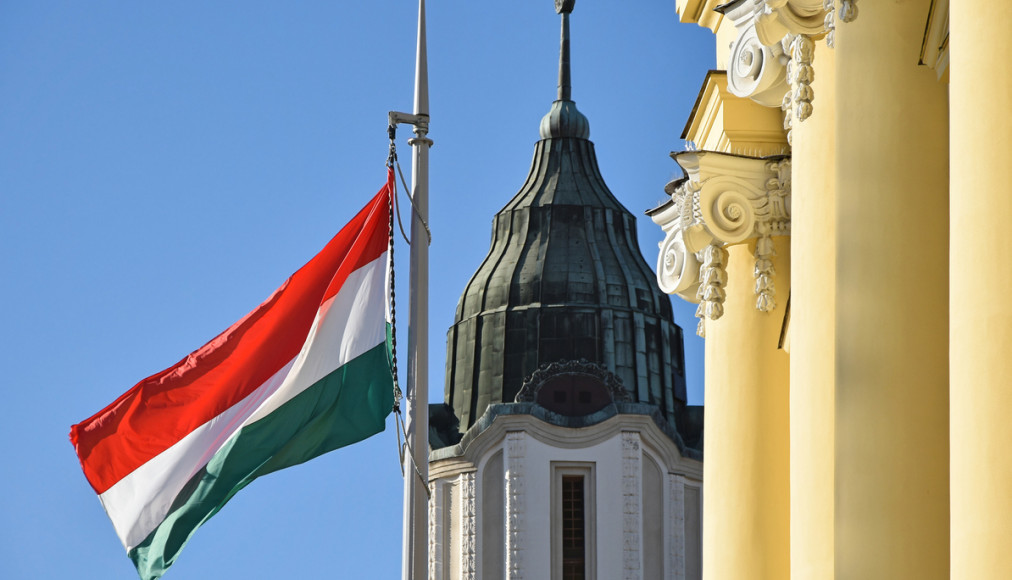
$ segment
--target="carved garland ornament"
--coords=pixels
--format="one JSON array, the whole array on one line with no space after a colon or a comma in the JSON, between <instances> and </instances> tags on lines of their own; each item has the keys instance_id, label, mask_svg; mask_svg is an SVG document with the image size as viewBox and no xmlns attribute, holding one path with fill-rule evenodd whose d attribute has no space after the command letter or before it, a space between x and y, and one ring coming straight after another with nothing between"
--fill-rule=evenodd
<instances>
[{"instance_id":1,"label":"carved garland ornament","mask_svg":"<svg viewBox=\"0 0 1012 580\"><path fill-rule=\"evenodd\" d=\"M772 237L790 235L791 193L791 160L785 157L758 159L714 152L680 152L674 157L688 174L688 178L670 183L665 189L671 196L671 204L651 217L667 234L660 245L657 267L658 285L662 290L699 304L696 315L700 320L696 333L705 337L705 320L718 320L723 314L726 295L728 247L755 238L754 268L756 308L767 313L776 308Z\"/></svg>"},{"instance_id":2,"label":"carved garland ornament","mask_svg":"<svg viewBox=\"0 0 1012 580\"><path fill-rule=\"evenodd\" d=\"M835 48L835 40L836 0L824 0L824 7L826 14L824 21L824 25L826 30L826 39L828 48ZM839 15L841 22L849 23L855 20L858 14L857 0L840 0Z\"/></svg>"},{"instance_id":3,"label":"carved garland ornament","mask_svg":"<svg viewBox=\"0 0 1012 580\"><path fill-rule=\"evenodd\" d=\"M621 380L618 376L599 365L583 359L573 361L561 360L556 362L544 364L524 380L521 388L515 398L515 402L536 402L541 387L552 378L561 375L570 375L574 374L587 375L595 378L605 385L614 402L632 402L632 397L622 384Z\"/></svg>"},{"instance_id":4,"label":"carved garland ornament","mask_svg":"<svg viewBox=\"0 0 1012 580\"><path fill-rule=\"evenodd\" d=\"M728 67L728 89L736 96L749 98L765 106L782 108L785 113L785 126L789 142L794 121L802 122L811 115L814 96L811 84L814 79L812 64L816 40L825 37L829 48L835 47L836 20L850 23L858 16L857 0L750 0L728 8L725 14L732 19L739 35L731 47L731 57Z\"/></svg>"},{"instance_id":5,"label":"carved garland ornament","mask_svg":"<svg viewBox=\"0 0 1012 580\"><path fill-rule=\"evenodd\" d=\"M727 297L724 288L727 281L726 269L728 254L723 247L711 244L706 246L700 253L702 257L702 263L699 270L700 283L696 296L699 301L695 316L700 319L697 328L697 334L705 338L705 319L717 320L723 315L723 303Z\"/></svg>"}]
</instances>

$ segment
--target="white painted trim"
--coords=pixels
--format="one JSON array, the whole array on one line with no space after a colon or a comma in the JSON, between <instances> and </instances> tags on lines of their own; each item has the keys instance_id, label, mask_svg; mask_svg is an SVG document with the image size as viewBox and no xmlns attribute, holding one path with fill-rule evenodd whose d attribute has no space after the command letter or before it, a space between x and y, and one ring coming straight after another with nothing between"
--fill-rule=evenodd
<instances>
[{"instance_id":1,"label":"white painted trim","mask_svg":"<svg viewBox=\"0 0 1012 580\"><path fill-rule=\"evenodd\" d=\"M477 486L475 472L469 472L460 475L461 498L460 525L461 580L473 580L477 579L479 561L476 553L478 524L477 519L478 508L477 503Z\"/></svg>"},{"instance_id":2,"label":"white painted trim","mask_svg":"<svg viewBox=\"0 0 1012 580\"><path fill-rule=\"evenodd\" d=\"M530 415L498 415L492 424L470 443L461 456L435 460L430 463L430 480L447 477L466 470L474 470L476 464L489 455L494 448L502 445L508 431L523 431L537 441L559 449L580 449L595 446L614 437L623 431L636 431L640 433L643 444L653 451L666 472L685 475L689 479L701 481L703 474L703 462L682 456L674 442L656 425L649 415L618 414L600 423L578 429L552 425Z\"/></svg>"},{"instance_id":3,"label":"white painted trim","mask_svg":"<svg viewBox=\"0 0 1012 580\"><path fill-rule=\"evenodd\" d=\"M642 580L642 504L641 492L642 486L642 455L639 432L625 431L621 433L622 459L622 491L623 513L622 531L623 537L623 580Z\"/></svg>"},{"instance_id":4,"label":"white painted trim","mask_svg":"<svg viewBox=\"0 0 1012 580\"><path fill-rule=\"evenodd\" d=\"M668 516L666 524L666 533L668 537L669 557L667 577L677 580L685 580L686 551L685 533L684 478L678 475L669 475L667 479L668 493Z\"/></svg>"},{"instance_id":5,"label":"white painted trim","mask_svg":"<svg viewBox=\"0 0 1012 580\"><path fill-rule=\"evenodd\" d=\"M504 456L504 469L506 481L506 492L505 496L506 506L506 571L508 580L523 580L525 569L524 555L526 548L525 544L526 530L526 469L527 435L521 431L511 431L506 434L506 442Z\"/></svg>"}]
</instances>

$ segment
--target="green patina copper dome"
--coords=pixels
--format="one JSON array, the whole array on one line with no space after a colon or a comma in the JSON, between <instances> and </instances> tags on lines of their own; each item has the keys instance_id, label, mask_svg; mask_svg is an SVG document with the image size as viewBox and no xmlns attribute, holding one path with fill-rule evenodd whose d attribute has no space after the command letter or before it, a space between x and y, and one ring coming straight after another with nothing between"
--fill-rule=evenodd
<instances>
[{"instance_id":1,"label":"green patina copper dome","mask_svg":"<svg viewBox=\"0 0 1012 580\"><path fill-rule=\"evenodd\" d=\"M609 191L599 171L588 122L569 97L568 21L564 12L559 95L541 124L530 173L518 194L494 217L491 250L462 292L453 324L448 331L445 400L460 423L460 432L472 427L491 404L513 403L525 380L542 366L559 361L584 359L618 376L633 402L654 404L672 428L686 401L682 331L673 321L670 299L656 285L654 273L638 250L635 218Z\"/></svg>"}]
</instances>

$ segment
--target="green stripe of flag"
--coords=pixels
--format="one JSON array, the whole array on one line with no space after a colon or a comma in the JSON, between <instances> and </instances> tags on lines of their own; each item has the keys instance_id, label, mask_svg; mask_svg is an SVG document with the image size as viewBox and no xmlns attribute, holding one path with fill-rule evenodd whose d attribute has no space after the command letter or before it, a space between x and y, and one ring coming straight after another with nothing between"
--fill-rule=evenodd
<instances>
[{"instance_id":1,"label":"green stripe of flag","mask_svg":"<svg viewBox=\"0 0 1012 580\"><path fill-rule=\"evenodd\" d=\"M381 344L328 375L264 418L244 427L213 456L206 466L189 481L173 504L167 517L144 541L128 553L143 580L157 580L169 568L196 529L225 505L232 496L256 478L274 471L299 464L330 451L357 442L383 430L393 404L388 344Z\"/></svg>"}]
</instances>

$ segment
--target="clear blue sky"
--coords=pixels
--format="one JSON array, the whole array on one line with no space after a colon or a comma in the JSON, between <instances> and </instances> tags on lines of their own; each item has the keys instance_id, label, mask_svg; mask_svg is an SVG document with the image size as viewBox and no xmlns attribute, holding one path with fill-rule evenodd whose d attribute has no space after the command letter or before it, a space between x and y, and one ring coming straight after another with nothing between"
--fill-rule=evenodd
<instances>
[{"instance_id":1,"label":"clear blue sky","mask_svg":"<svg viewBox=\"0 0 1012 580\"><path fill-rule=\"evenodd\" d=\"M0 283L4 409L0 430L5 446L0 492L0 579L132 579L136 575L80 467L66 436L71 425L93 414L139 380L176 362L253 308L312 255L377 191L384 179L387 110L411 111L416 17L415 0L349 2L1 0L0 9ZM551 0L489 2L430 0L428 8L431 103L431 378L433 401L442 398L445 338L460 291L489 248L491 218L522 185L530 163L540 119L555 97L559 24ZM254 482L198 532L166 578L397 578L400 572L402 488L393 429L381 436ZM678 24L673 0L631 2L580 0L572 17L574 101L589 118L603 176L615 194L639 219L640 244L649 263L655 262L660 231L641 214L664 199L663 185L680 173L667 153L684 148L679 135L712 58L712 35L696 26ZM689 305L677 303L675 320L685 329L691 403L702 403L702 348ZM405 170L411 172L407 130L401 129L399 145ZM398 279L407 281L407 247L401 243Z\"/></svg>"}]
</instances>

